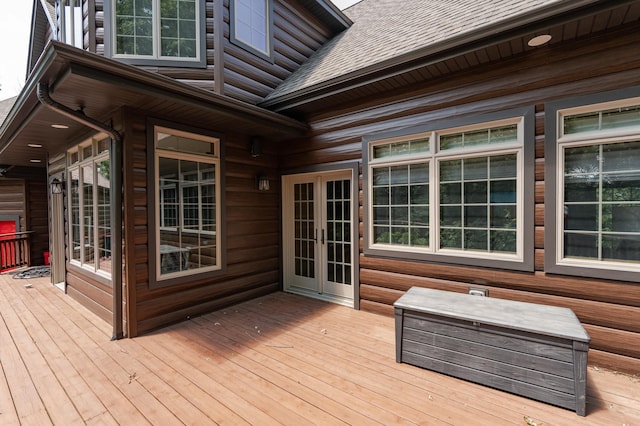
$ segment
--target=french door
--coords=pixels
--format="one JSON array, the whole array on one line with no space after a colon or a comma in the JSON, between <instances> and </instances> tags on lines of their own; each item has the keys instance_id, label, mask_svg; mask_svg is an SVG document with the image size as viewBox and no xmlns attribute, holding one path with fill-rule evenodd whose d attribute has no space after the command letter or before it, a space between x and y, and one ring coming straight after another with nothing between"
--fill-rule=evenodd
<instances>
[{"instance_id":1,"label":"french door","mask_svg":"<svg viewBox=\"0 0 640 426\"><path fill-rule=\"evenodd\" d=\"M352 195L352 170L344 171L283 176L283 241L284 291L307 295L332 301L353 307L354 291L354 270L353 266L354 250L353 202Z\"/></svg>"}]
</instances>

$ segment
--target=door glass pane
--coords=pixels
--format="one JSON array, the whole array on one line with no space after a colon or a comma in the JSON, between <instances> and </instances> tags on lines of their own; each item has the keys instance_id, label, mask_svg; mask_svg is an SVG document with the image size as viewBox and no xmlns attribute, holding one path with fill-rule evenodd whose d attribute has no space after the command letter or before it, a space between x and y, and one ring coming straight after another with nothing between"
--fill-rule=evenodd
<instances>
[{"instance_id":1,"label":"door glass pane","mask_svg":"<svg viewBox=\"0 0 640 426\"><path fill-rule=\"evenodd\" d=\"M295 275L311 278L315 278L315 243L316 233L314 219L314 183L294 184L294 227L295 231L294 242L295 249L294 260Z\"/></svg>"},{"instance_id":2,"label":"door glass pane","mask_svg":"<svg viewBox=\"0 0 640 426\"><path fill-rule=\"evenodd\" d=\"M326 183L327 191L326 209L327 213L327 263L328 281L350 285L351 281L350 277L345 273L346 269L349 265L350 255L350 223L351 217L350 184L350 180L342 180L338 181L330 181ZM330 215L330 210L341 213L339 214Z\"/></svg>"}]
</instances>

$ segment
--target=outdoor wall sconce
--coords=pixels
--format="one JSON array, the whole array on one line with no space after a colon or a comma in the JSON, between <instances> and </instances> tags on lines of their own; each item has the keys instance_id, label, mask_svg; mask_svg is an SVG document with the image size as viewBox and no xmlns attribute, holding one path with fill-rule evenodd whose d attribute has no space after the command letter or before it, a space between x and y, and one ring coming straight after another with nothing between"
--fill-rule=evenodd
<instances>
[{"instance_id":1,"label":"outdoor wall sconce","mask_svg":"<svg viewBox=\"0 0 640 426\"><path fill-rule=\"evenodd\" d=\"M267 177L263 175L257 175L256 179L258 190L263 191L268 191L270 188L270 183L268 177Z\"/></svg>"},{"instance_id":2,"label":"outdoor wall sconce","mask_svg":"<svg viewBox=\"0 0 640 426\"><path fill-rule=\"evenodd\" d=\"M255 157L253 158L260 157L262 154L262 143L260 138L256 137L255 137L251 139L250 151L251 157Z\"/></svg>"},{"instance_id":3,"label":"outdoor wall sconce","mask_svg":"<svg viewBox=\"0 0 640 426\"><path fill-rule=\"evenodd\" d=\"M61 180L56 177L54 177L51 181L50 185L51 187L51 194L60 194L63 192L64 184Z\"/></svg>"}]
</instances>

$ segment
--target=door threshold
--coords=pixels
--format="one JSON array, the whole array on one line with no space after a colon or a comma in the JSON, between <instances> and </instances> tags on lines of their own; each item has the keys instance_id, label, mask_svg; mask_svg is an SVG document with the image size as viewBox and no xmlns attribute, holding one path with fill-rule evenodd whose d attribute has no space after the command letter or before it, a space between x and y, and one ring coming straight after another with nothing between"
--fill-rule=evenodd
<instances>
[{"instance_id":1,"label":"door threshold","mask_svg":"<svg viewBox=\"0 0 640 426\"><path fill-rule=\"evenodd\" d=\"M354 308L354 303L352 299L336 296L321 294L312 291L301 289L294 288L285 289L284 292L294 294L324 301L344 306L351 308Z\"/></svg>"},{"instance_id":2,"label":"door threshold","mask_svg":"<svg viewBox=\"0 0 640 426\"><path fill-rule=\"evenodd\" d=\"M64 292L66 295L66 282L60 282L62 283L57 283L53 285L58 288Z\"/></svg>"}]
</instances>

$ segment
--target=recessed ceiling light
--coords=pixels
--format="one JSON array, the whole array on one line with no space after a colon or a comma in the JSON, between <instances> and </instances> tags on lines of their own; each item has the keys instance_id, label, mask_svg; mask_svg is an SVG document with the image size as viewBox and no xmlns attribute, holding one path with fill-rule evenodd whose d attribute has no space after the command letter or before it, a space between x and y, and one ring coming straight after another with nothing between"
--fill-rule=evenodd
<instances>
[{"instance_id":1,"label":"recessed ceiling light","mask_svg":"<svg viewBox=\"0 0 640 426\"><path fill-rule=\"evenodd\" d=\"M43 161L39 159L31 159L30 162L33 163L40 163Z\"/></svg>"},{"instance_id":2,"label":"recessed ceiling light","mask_svg":"<svg viewBox=\"0 0 640 426\"><path fill-rule=\"evenodd\" d=\"M68 129L69 127L69 126L62 124L52 124L51 127L58 129Z\"/></svg>"},{"instance_id":3,"label":"recessed ceiling light","mask_svg":"<svg viewBox=\"0 0 640 426\"><path fill-rule=\"evenodd\" d=\"M542 34L544 35L539 35L535 37L534 37L528 41L528 45L531 47L537 47L543 45L547 43L551 40L552 36L548 34Z\"/></svg>"},{"instance_id":4,"label":"recessed ceiling light","mask_svg":"<svg viewBox=\"0 0 640 426\"><path fill-rule=\"evenodd\" d=\"M34 148L42 148L43 145L42 144L30 143L26 146Z\"/></svg>"}]
</instances>

